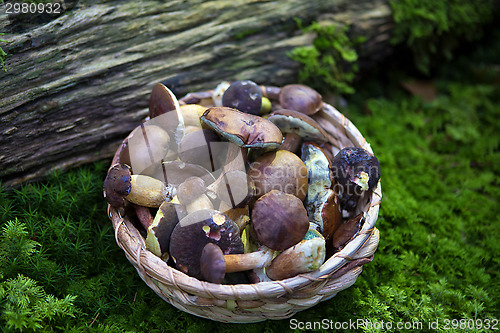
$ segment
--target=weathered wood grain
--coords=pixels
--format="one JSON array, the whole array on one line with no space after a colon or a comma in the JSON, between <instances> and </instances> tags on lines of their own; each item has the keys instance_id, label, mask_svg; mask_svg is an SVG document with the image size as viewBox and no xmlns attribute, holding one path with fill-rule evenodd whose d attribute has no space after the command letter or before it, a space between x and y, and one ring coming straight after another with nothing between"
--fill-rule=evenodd
<instances>
[{"instance_id":1,"label":"weathered wood grain","mask_svg":"<svg viewBox=\"0 0 500 333\"><path fill-rule=\"evenodd\" d=\"M70 167L96 160L110 158L121 140L146 116L149 93L154 83L163 82L180 97L188 92L215 87L222 80L251 79L259 83L281 85L295 81L298 65L287 57L287 52L296 47L310 44L313 36L300 33L294 20L299 17L304 23L320 20L352 24L352 34L367 36L367 42L361 47L362 64L370 65L387 53L392 14L386 1L354 0L307 1L299 0L267 1L263 0L201 1L105 0L95 1L65 2L68 11L58 17L47 20L19 21L5 12L5 4L0 4L0 32L6 33L1 38L10 42L0 44L10 55L6 62L7 72L0 72L0 177L4 185L12 185L42 176L53 169Z\"/></svg>"}]
</instances>

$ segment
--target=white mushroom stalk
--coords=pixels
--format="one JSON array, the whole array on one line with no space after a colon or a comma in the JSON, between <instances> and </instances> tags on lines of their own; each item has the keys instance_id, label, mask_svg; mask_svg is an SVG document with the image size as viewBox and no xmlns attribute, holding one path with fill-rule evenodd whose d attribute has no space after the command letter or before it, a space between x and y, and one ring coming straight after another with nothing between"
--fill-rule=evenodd
<instances>
[{"instance_id":1,"label":"white mushroom stalk","mask_svg":"<svg viewBox=\"0 0 500 333\"><path fill-rule=\"evenodd\" d=\"M265 247L260 248L258 251L249 253L237 254L227 254L225 255L220 247L213 243L207 243L204 247L201 254L200 261L201 274L205 280L215 283L220 283L224 278L226 273L242 272L265 267L269 265L274 257L275 251Z\"/></svg>"}]
</instances>

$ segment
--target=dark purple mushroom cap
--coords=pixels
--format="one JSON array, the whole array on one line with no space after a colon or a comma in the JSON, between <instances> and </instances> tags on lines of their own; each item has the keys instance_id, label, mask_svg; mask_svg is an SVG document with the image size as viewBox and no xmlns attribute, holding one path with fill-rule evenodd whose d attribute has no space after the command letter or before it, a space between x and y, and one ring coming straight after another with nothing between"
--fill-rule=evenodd
<instances>
[{"instance_id":1,"label":"dark purple mushroom cap","mask_svg":"<svg viewBox=\"0 0 500 333\"><path fill-rule=\"evenodd\" d=\"M231 84L224 93L222 99L222 105L225 107L229 107L234 108L246 113L257 115L260 113L262 104L262 93L261 89L257 84L252 81L248 80L244 80L240 81L236 81Z\"/></svg>"},{"instance_id":2,"label":"dark purple mushroom cap","mask_svg":"<svg viewBox=\"0 0 500 333\"><path fill-rule=\"evenodd\" d=\"M149 122L165 129L171 138L171 141L178 144L184 133L184 121L177 98L166 86L161 83L157 83L153 88L150 96L149 107L149 114L150 120ZM176 145L172 144L170 149L175 149Z\"/></svg>"},{"instance_id":3,"label":"dark purple mushroom cap","mask_svg":"<svg viewBox=\"0 0 500 333\"><path fill-rule=\"evenodd\" d=\"M166 86L161 83L157 83L153 88L150 96L149 105L149 116L151 119L158 116L174 110L178 107L178 102L176 97Z\"/></svg>"},{"instance_id":4,"label":"dark purple mushroom cap","mask_svg":"<svg viewBox=\"0 0 500 333\"><path fill-rule=\"evenodd\" d=\"M348 147L342 149L334 158L332 162L332 171L336 181L335 190L339 195L343 208L349 211L354 209L358 198L367 191L373 190L376 186L380 178L380 165L378 159L363 148L355 147Z\"/></svg>"},{"instance_id":5,"label":"dark purple mushroom cap","mask_svg":"<svg viewBox=\"0 0 500 333\"><path fill-rule=\"evenodd\" d=\"M322 102L322 97L318 92L311 88L307 86L299 84L290 84L282 87L279 99L281 107L285 109L289 109L297 111L303 113L307 115L311 115L317 112L321 108Z\"/></svg>"},{"instance_id":6,"label":"dark purple mushroom cap","mask_svg":"<svg viewBox=\"0 0 500 333\"><path fill-rule=\"evenodd\" d=\"M279 251L285 250L301 241L309 229L309 218L306 210L301 200L293 195L282 192L278 190L272 190L258 199L255 203L251 214L252 218L253 229L260 243L272 249Z\"/></svg>"},{"instance_id":7,"label":"dark purple mushroom cap","mask_svg":"<svg viewBox=\"0 0 500 333\"><path fill-rule=\"evenodd\" d=\"M226 265L224 255L220 247L212 243L207 243L203 248L200 260L200 266L202 275L205 280L214 283L221 283L224 279L226 271Z\"/></svg>"},{"instance_id":8,"label":"dark purple mushroom cap","mask_svg":"<svg viewBox=\"0 0 500 333\"><path fill-rule=\"evenodd\" d=\"M224 214L218 211L210 209L203 209L192 213L183 218L175 227L171 235L170 244L170 255L174 260L178 269L186 274L199 279L204 279L201 273L200 260L203 249L207 243L213 243L220 247L224 254L240 254L244 252L244 246L239 234L239 229L237 224Z\"/></svg>"},{"instance_id":9,"label":"dark purple mushroom cap","mask_svg":"<svg viewBox=\"0 0 500 333\"><path fill-rule=\"evenodd\" d=\"M125 197L130 193L131 187L131 175L130 166L123 164L114 164L109 170L107 175L104 181L104 196L109 204L116 208L123 207L125 204Z\"/></svg>"}]
</instances>

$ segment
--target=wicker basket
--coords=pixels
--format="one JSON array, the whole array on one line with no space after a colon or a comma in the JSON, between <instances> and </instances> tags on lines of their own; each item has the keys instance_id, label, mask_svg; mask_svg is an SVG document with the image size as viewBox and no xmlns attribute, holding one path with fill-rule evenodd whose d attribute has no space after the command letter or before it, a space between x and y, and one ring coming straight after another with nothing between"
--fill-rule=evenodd
<instances>
[{"instance_id":1,"label":"wicker basket","mask_svg":"<svg viewBox=\"0 0 500 333\"><path fill-rule=\"evenodd\" d=\"M380 200L382 196L380 181L368 202L363 208L366 215L360 231L343 249L326 260L319 270L280 281L264 282L255 284L223 285L205 282L189 276L170 266L146 249L145 239L127 216L123 217L113 208L108 205L108 214L113 224L117 244L123 249L127 258L134 266L140 276L149 287L164 300L181 310L194 315L222 322L241 323L257 322L269 319L286 319L301 311L333 297L340 291L352 286L362 270L362 266L371 261L379 243L379 231L374 227L378 216ZM340 149L344 147L361 147L372 153L371 147L353 124L332 106L325 103L322 109L312 117L328 132L330 144ZM116 154L112 164L116 163L122 144Z\"/></svg>"}]
</instances>

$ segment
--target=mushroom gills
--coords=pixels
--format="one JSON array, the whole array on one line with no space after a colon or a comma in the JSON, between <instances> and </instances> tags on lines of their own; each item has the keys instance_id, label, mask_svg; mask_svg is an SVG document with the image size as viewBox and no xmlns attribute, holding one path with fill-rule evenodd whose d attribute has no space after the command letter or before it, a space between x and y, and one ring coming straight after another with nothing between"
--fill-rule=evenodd
<instances>
[{"instance_id":1,"label":"mushroom gills","mask_svg":"<svg viewBox=\"0 0 500 333\"><path fill-rule=\"evenodd\" d=\"M333 175L330 168L331 164L328 158L320 147L306 142L302 147L301 152L301 157L307 169L308 175L308 188L307 195L304 202L306 206L313 204L318 194L324 190L332 187L332 183Z\"/></svg>"},{"instance_id":2,"label":"mushroom gills","mask_svg":"<svg viewBox=\"0 0 500 333\"><path fill-rule=\"evenodd\" d=\"M320 144L327 142L327 134L315 120L304 114L291 110L275 110L268 118L268 120L275 124L283 133L294 133L301 137L305 141L311 141Z\"/></svg>"},{"instance_id":3,"label":"mushroom gills","mask_svg":"<svg viewBox=\"0 0 500 333\"><path fill-rule=\"evenodd\" d=\"M306 206L307 211L310 221L318 225L321 233L328 240L342 223L342 216L338 197L332 189L325 189L317 195L314 201Z\"/></svg>"}]
</instances>

